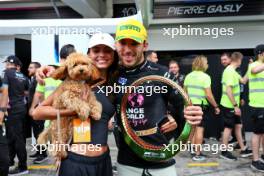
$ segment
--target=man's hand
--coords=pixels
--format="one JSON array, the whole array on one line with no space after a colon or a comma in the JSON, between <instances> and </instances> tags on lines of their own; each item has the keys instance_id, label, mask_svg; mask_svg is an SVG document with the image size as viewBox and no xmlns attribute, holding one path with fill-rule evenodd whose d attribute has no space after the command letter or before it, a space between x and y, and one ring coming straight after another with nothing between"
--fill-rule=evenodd
<instances>
[{"instance_id":1,"label":"man's hand","mask_svg":"<svg viewBox=\"0 0 264 176\"><path fill-rule=\"evenodd\" d=\"M176 129L177 128L177 124L175 120L172 116L168 114L168 119L169 121L162 125L161 128L161 132L164 133L170 132Z\"/></svg>"},{"instance_id":2,"label":"man's hand","mask_svg":"<svg viewBox=\"0 0 264 176\"><path fill-rule=\"evenodd\" d=\"M201 120L202 120L203 112L201 107L199 106L187 106L184 110L184 116L187 122L191 124L192 125L196 125L200 124Z\"/></svg>"},{"instance_id":3,"label":"man's hand","mask_svg":"<svg viewBox=\"0 0 264 176\"><path fill-rule=\"evenodd\" d=\"M55 70L54 67L50 66L43 66L39 68L38 68L36 72L36 79L39 84L44 85L44 78L47 78L45 77L50 76L51 73Z\"/></svg>"},{"instance_id":4,"label":"man's hand","mask_svg":"<svg viewBox=\"0 0 264 176\"><path fill-rule=\"evenodd\" d=\"M217 107L215 109L215 114L218 115L220 114L220 109L221 108Z\"/></svg>"},{"instance_id":5,"label":"man's hand","mask_svg":"<svg viewBox=\"0 0 264 176\"><path fill-rule=\"evenodd\" d=\"M108 122L108 130L113 130L114 128L114 117L112 117Z\"/></svg>"},{"instance_id":6,"label":"man's hand","mask_svg":"<svg viewBox=\"0 0 264 176\"><path fill-rule=\"evenodd\" d=\"M3 123L4 117L5 116L4 112L0 111L0 125L4 124Z\"/></svg>"},{"instance_id":7,"label":"man's hand","mask_svg":"<svg viewBox=\"0 0 264 176\"><path fill-rule=\"evenodd\" d=\"M241 111L239 107L235 107L235 109L234 107L235 115L240 116L241 116Z\"/></svg>"},{"instance_id":8,"label":"man's hand","mask_svg":"<svg viewBox=\"0 0 264 176\"><path fill-rule=\"evenodd\" d=\"M29 110L29 114L32 118L32 116L34 109L35 108L30 108Z\"/></svg>"},{"instance_id":9,"label":"man's hand","mask_svg":"<svg viewBox=\"0 0 264 176\"><path fill-rule=\"evenodd\" d=\"M245 100L243 99L240 100L240 105L243 106L245 105Z\"/></svg>"}]
</instances>

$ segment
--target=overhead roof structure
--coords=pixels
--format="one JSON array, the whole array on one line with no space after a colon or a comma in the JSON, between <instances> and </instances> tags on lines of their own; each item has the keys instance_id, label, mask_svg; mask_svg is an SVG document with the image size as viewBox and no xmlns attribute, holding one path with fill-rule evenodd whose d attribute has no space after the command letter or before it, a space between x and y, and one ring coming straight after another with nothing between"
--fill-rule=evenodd
<instances>
[{"instance_id":1,"label":"overhead roof structure","mask_svg":"<svg viewBox=\"0 0 264 176\"><path fill-rule=\"evenodd\" d=\"M116 24L120 21L124 20L128 18L133 18L137 19L141 21L142 19L141 11L139 10L137 14L133 16L121 18L100 18L104 15L101 10L103 4L105 0L101 0L97 1L98 0L90 1L91 0L78 1L66 0L62 0L62 2L68 5L72 8L75 9L85 17L89 17L91 18L68 19L20 19L18 20L16 19L0 20L0 35L4 35L27 34L37 34L38 30L51 32L56 31L62 31L66 28L71 29L78 31L85 29L89 30L91 28L98 29L98 28L102 29L101 31L110 33L114 33ZM45 1L38 0L36 2L47 4L47 0ZM23 3L28 3L33 1L27 0L23 0ZM37 4L33 4L33 6ZM9 1L12 2L12 0Z\"/></svg>"}]
</instances>

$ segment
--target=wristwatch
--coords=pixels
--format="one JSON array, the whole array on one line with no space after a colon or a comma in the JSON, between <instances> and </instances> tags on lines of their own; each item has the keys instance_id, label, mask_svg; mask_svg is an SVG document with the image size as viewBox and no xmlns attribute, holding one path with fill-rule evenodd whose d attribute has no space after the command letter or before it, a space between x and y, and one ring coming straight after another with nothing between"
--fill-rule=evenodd
<instances>
[{"instance_id":1,"label":"wristwatch","mask_svg":"<svg viewBox=\"0 0 264 176\"><path fill-rule=\"evenodd\" d=\"M235 107L238 107L238 105L236 104L232 105Z\"/></svg>"}]
</instances>

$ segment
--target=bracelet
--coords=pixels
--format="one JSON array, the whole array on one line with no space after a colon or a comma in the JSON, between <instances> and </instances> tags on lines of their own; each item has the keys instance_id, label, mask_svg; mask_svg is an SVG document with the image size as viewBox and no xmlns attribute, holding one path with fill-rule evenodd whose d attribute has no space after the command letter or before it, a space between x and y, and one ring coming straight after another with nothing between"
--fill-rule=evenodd
<instances>
[{"instance_id":1,"label":"bracelet","mask_svg":"<svg viewBox=\"0 0 264 176\"><path fill-rule=\"evenodd\" d=\"M5 107L0 107L0 111L5 113L7 110L7 108Z\"/></svg>"},{"instance_id":2,"label":"bracelet","mask_svg":"<svg viewBox=\"0 0 264 176\"><path fill-rule=\"evenodd\" d=\"M239 106L236 104L232 106L237 107Z\"/></svg>"}]
</instances>

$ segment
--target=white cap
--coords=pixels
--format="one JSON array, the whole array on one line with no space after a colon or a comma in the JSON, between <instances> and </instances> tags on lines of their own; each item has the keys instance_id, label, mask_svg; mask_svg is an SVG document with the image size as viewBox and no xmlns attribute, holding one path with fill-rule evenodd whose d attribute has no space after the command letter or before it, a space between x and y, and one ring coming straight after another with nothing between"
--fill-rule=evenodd
<instances>
[{"instance_id":1,"label":"white cap","mask_svg":"<svg viewBox=\"0 0 264 176\"><path fill-rule=\"evenodd\" d=\"M115 49L115 41L114 39L110 34L106 33L97 33L95 34L91 37L89 41L88 48L91 48L97 45L98 45L102 44L107 46L113 49L114 51Z\"/></svg>"}]
</instances>

